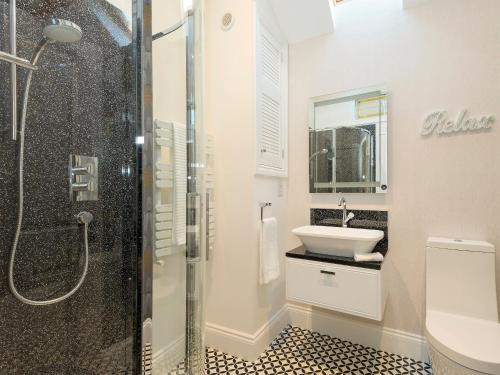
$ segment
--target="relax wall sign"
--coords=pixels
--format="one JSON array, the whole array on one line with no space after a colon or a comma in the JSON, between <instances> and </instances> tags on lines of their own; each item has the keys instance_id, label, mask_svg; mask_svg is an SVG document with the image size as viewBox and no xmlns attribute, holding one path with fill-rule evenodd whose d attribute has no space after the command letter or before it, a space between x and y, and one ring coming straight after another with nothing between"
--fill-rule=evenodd
<instances>
[{"instance_id":1,"label":"relax wall sign","mask_svg":"<svg viewBox=\"0 0 500 375\"><path fill-rule=\"evenodd\" d=\"M421 135L426 136L430 136L434 133L440 135L475 132L490 129L495 122L495 116L493 115L479 117L475 118L467 116L467 110L462 110L459 114L456 119L449 119L447 111L437 111L430 114L424 121L421 132Z\"/></svg>"}]
</instances>

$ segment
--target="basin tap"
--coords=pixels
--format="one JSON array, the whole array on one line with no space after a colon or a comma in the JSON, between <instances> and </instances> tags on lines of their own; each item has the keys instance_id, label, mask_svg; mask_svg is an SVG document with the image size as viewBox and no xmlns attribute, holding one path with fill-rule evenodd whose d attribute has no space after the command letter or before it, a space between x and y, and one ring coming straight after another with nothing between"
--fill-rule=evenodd
<instances>
[{"instance_id":1,"label":"basin tap","mask_svg":"<svg viewBox=\"0 0 500 375\"><path fill-rule=\"evenodd\" d=\"M341 206L343 210L342 221L342 227L344 227L344 228L348 227L348 222L355 216L354 213L350 212L351 213L347 214L347 206L346 201L344 197L342 197L339 201L338 205L340 208Z\"/></svg>"}]
</instances>

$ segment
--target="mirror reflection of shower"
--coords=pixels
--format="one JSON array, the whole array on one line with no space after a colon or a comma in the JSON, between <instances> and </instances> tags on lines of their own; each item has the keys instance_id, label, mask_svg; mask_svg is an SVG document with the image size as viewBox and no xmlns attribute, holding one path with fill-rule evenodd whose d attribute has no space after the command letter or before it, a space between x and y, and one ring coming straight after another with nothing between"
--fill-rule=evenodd
<instances>
[{"instance_id":1,"label":"mirror reflection of shower","mask_svg":"<svg viewBox=\"0 0 500 375\"><path fill-rule=\"evenodd\" d=\"M375 132L373 124L361 126L341 127L330 129L323 129L315 131L310 131L310 143L317 146L311 148L310 150L319 149L310 155L309 163L310 173L310 185L313 190L316 183L330 184L354 181L358 181L363 182L372 180L375 174ZM367 188L363 187L350 189L359 192L366 192Z\"/></svg>"},{"instance_id":2,"label":"mirror reflection of shower","mask_svg":"<svg viewBox=\"0 0 500 375\"><path fill-rule=\"evenodd\" d=\"M372 181L375 175L375 154L374 150L375 144L375 125L361 125L363 126L343 127L335 129L335 136L337 144L337 153L335 175L335 181L338 183L355 181L359 181L360 183ZM373 192L373 187L351 187L351 192Z\"/></svg>"},{"instance_id":3,"label":"mirror reflection of shower","mask_svg":"<svg viewBox=\"0 0 500 375\"><path fill-rule=\"evenodd\" d=\"M309 147L310 167L309 180L311 193L382 193L387 191L387 96L386 89L381 86L373 86L363 89L359 89L311 98L310 107Z\"/></svg>"},{"instance_id":4,"label":"mirror reflection of shower","mask_svg":"<svg viewBox=\"0 0 500 375\"><path fill-rule=\"evenodd\" d=\"M21 115L19 127L19 160L18 171L19 175L18 188L18 209L17 224L10 258L8 279L10 288L14 296L20 301L26 304L35 305L47 305L57 303L70 297L80 288L84 281L88 271L88 259L89 255L88 240L88 227L93 218L92 214L88 212L82 212L76 216L77 223L84 226L84 266L81 277L75 287L65 294L59 297L47 300L34 300L24 297L17 289L14 280L14 270L16 254L21 233L24 209L24 163L26 120L30 87L33 74L33 70L29 70L27 76L23 96ZM56 18L52 18L43 30L43 36L38 43L33 53L30 61L32 65L36 66L42 53L49 44L58 42L63 43L75 43L80 41L83 35L81 28L73 22Z\"/></svg>"},{"instance_id":5,"label":"mirror reflection of shower","mask_svg":"<svg viewBox=\"0 0 500 375\"><path fill-rule=\"evenodd\" d=\"M329 160L333 160L334 156L334 154L333 149L331 145L329 145L328 148L324 148L319 151L316 152L310 156L310 161L319 155L327 155L327 159Z\"/></svg>"},{"instance_id":6,"label":"mirror reflection of shower","mask_svg":"<svg viewBox=\"0 0 500 375\"><path fill-rule=\"evenodd\" d=\"M318 156L326 155L326 157L327 163L331 163L333 160L335 156L333 147L330 143L326 147L321 149L310 155L309 162L310 177L310 181L311 187L314 183L314 182L318 168L317 167L317 163L316 158L320 157ZM316 168L314 167L316 164Z\"/></svg>"}]
</instances>

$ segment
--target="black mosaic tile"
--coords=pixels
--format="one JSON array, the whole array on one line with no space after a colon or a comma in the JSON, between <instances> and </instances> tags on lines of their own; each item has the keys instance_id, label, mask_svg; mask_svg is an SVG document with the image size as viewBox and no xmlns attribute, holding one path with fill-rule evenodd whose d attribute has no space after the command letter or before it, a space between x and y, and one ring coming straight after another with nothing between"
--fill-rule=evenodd
<instances>
[{"instance_id":1,"label":"black mosaic tile","mask_svg":"<svg viewBox=\"0 0 500 375\"><path fill-rule=\"evenodd\" d=\"M349 223L349 227L373 229L378 229L382 230L387 229L388 223L388 211L360 210L348 210L348 212L353 212L355 216ZM343 209L321 209L313 208L310 212L310 219L311 225L342 226L342 219Z\"/></svg>"},{"instance_id":2,"label":"black mosaic tile","mask_svg":"<svg viewBox=\"0 0 500 375\"><path fill-rule=\"evenodd\" d=\"M9 64L0 63L0 76L5 84L0 87L0 118L0 272L3 276L0 282L0 373L12 375L39 374L75 375L84 374L132 374L134 365L135 295L137 254L136 243L136 180L121 175L122 166L128 165L135 171L135 124L129 121L134 110L135 100L129 26L120 12L106 0L18 0L18 56L29 58L42 35L42 30L51 16L76 22L83 30L82 41L71 44L55 43L48 45L39 60L40 69L33 74L26 121L24 218L15 266L15 282L22 293L35 299L53 298L66 292L74 286L81 274L83 249L83 229L77 226L74 215L83 210L91 211L95 218L89 229L89 272L80 290L68 300L49 306L31 306L20 303L13 296L7 284L8 267L18 210L18 143L10 140L10 99ZM99 202L74 202L69 199L68 163L70 153L99 157ZM0 50L8 50L8 1L0 0ZM18 103L20 107L27 71L18 67Z\"/></svg>"}]
</instances>

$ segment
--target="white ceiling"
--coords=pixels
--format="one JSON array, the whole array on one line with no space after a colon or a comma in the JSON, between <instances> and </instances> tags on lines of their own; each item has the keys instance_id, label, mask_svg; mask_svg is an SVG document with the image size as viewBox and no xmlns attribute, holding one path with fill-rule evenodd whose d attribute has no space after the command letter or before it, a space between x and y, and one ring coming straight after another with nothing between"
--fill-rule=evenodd
<instances>
[{"instance_id":1,"label":"white ceiling","mask_svg":"<svg viewBox=\"0 0 500 375\"><path fill-rule=\"evenodd\" d=\"M313 37L333 32L334 28L333 11L333 5L331 0L269 0L281 29L290 44L297 43Z\"/></svg>"},{"instance_id":2,"label":"white ceiling","mask_svg":"<svg viewBox=\"0 0 500 375\"><path fill-rule=\"evenodd\" d=\"M314 37L334 32L334 8L332 0L267 0L273 11L281 29L289 44L295 44ZM432 0L400 0L403 9L413 8L422 5Z\"/></svg>"}]
</instances>

